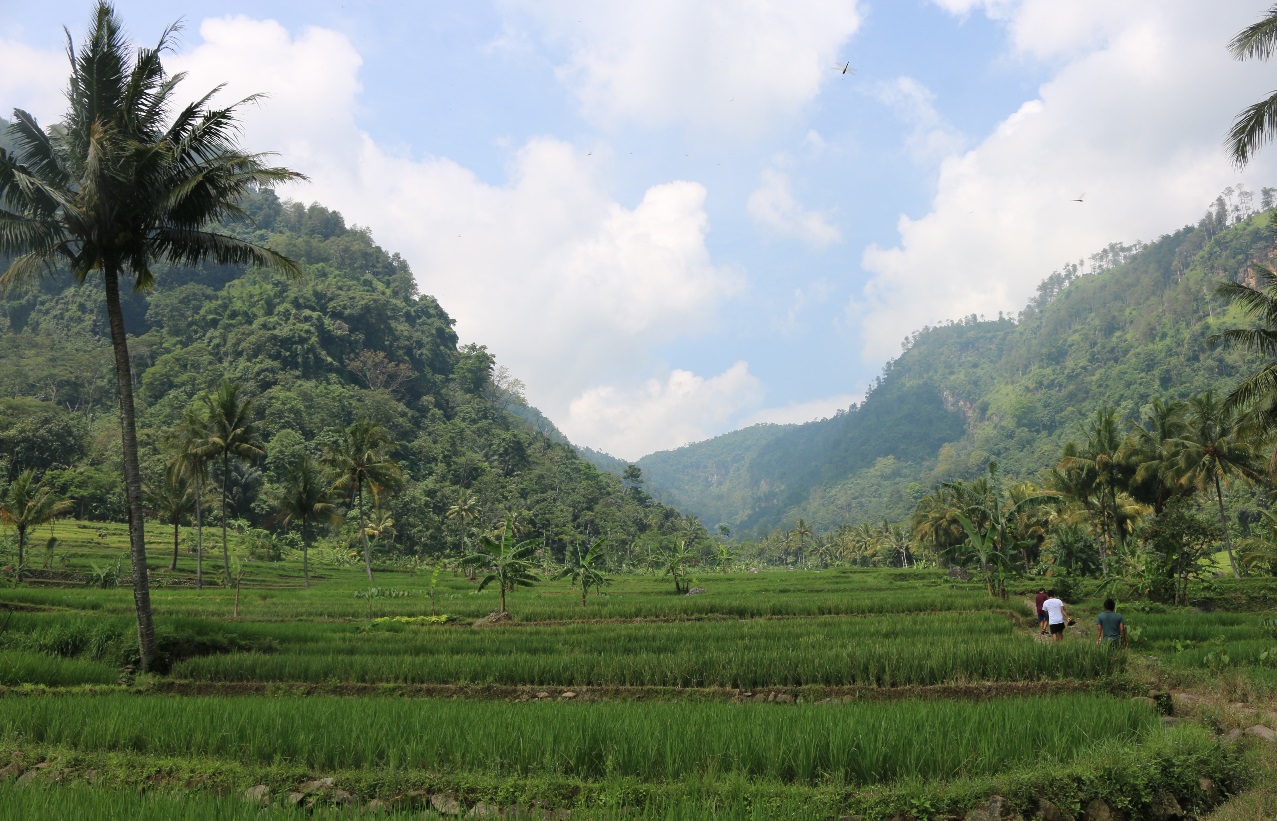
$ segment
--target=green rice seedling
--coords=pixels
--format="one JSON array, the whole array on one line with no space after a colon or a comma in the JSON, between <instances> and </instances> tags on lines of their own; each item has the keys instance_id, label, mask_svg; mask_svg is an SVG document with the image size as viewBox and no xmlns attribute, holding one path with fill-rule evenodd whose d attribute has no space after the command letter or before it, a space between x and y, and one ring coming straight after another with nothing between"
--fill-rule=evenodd
<instances>
[{"instance_id":1,"label":"green rice seedling","mask_svg":"<svg viewBox=\"0 0 1277 821\"><path fill-rule=\"evenodd\" d=\"M114 684L118 678L119 669L108 664L87 659L74 658L68 659L54 657L44 653L26 650L2 650L0 654L0 686L36 685L53 686L74 686L88 684Z\"/></svg>"},{"instance_id":2,"label":"green rice seedling","mask_svg":"<svg viewBox=\"0 0 1277 821\"><path fill-rule=\"evenodd\" d=\"M174 666L173 677L222 681L260 681L470 684L593 686L737 687L869 685L886 687L976 681L1019 681L1097 678L1122 670L1125 657L1077 641L1057 646L1030 642L1002 616L972 613L959 621L947 615L919 615L907 619L875 617L621 624L575 624L510 628L502 630L436 629L387 634L340 625L255 625L250 629L273 636L278 653L238 653L191 659Z\"/></svg>"},{"instance_id":3,"label":"green rice seedling","mask_svg":"<svg viewBox=\"0 0 1277 821\"><path fill-rule=\"evenodd\" d=\"M997 773L1025 761L1068 761L1102 739L1132 741L1159 722L1152 709L1123 699L1074 696L965 703L925 701L810 705L539 702L518 703L326 697L230 698L170 698L116 695L0 699L0 737L22 736L27 744L46 744L84 751L126 751L143 755L191 755L261 764L282 761L317 770L368 769L482 772L515 777L550 775L597 780L619 772L649 783L728 774L788 784L878 784L910 779L945 779Z\"/></svg>"}]
</instances>

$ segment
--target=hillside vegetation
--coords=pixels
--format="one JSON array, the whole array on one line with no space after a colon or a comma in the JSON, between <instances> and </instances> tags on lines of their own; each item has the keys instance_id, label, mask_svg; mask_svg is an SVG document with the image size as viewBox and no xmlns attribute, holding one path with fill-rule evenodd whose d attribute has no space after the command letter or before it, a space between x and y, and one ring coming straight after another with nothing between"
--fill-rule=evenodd
<instances>
[{"instance_id":1,"label":"hillside vegetation","mask_svg":"<svg viewBox=\"0 0 1277 821\"><path fill-rule=\"evenodd\" d=\"M795 426L760 426L644 458L637 463L655 494L665 493L709 524L726 523L736 534L760 536L803 519L817 532L859 522L903 521L919 500L940 482L978 477L993 458L1010 477L1032 478L1057 463L1064 443L1082 439L1081 425L1102 407L1114 408L1120 418L1136 418L1153 398L1182 399L1211 389L1224 394L1257 363L1248 353L1211 346L1211 334L1248 323L1213 292L1223 280L1245 281L1255 261L1268 259L1274 244L1270 212L1248 215L1226 209L1223 198L1199 223L1137 247L1111 246L1084 264L1070 264L1048 277L1019 316L987 320L972 316L911 334L900 357L888 363L863 402L829 419Z\"/></svg>"},{"instance_id":2,"label":"hillside vegetation","mask_svg":"<svg viewBox=\"0 0 1277 821\"><path fill-rule=\"evenodd\" d=\"M686 528L685 518L584 462L538 412L524 406L521 388L480 344L459 345L452 320L432 296L420 295L407 261L378 247L366 230L347 226L339 212L283 201L263 190L243 204L253 221L227 227L233 233L279 250L302 264L306 275L299 283L263 270L205 264L195 268L157 267L154 291L124 294L124 310L135 374L144 479L157 488L176 454L174 439L188 409L202 409L208 392L227 379L249 400L254 439L264 453L227 463L227 519L283 535L281 499L289 472L306 456L321 461L359 418L378 425L390 436L387 454L402 470L368 506L374 523L366 530L381 555L456 553L464 541L512 517L521 537L542 539L554 556L587 539L608 536L624 549L614 557L623 564L630 549ZM124 520L116 395L102 290L54 273L29 288L0 295L0 488L26 470L73 504L73 515L103 521ZM217 523L221 465L214 459L205 501L205 519ZM335 544L354 547L358 533L353 523L331 532ZM356 505L349 494L336 500L343 511Z\"/></svg>"}]
</instances>

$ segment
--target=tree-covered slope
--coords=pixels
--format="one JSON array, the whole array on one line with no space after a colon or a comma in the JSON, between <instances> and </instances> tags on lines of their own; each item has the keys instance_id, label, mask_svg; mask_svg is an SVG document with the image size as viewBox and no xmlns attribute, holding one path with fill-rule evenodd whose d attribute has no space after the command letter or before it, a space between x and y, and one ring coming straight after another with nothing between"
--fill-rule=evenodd
<instances>
[{"instance_id":1,"label":"tree-covered slope","mask_svg":"<svg viewBox=\"0 0 1277 821\"><path fill-rule=\"evenodd\" d=\"M665 490L708 523L724 522L742 534L759 534L803 519L819 530L845 523L905 519L921 495L941 481L977 476L994 457L1008 475L1030 478L1056 463L1063 443L1080 438L1079 425L1101 406L1115 407L1123 417L1134 417L1154 397L1183 398L1211 388L1226 392L1254 362L1241 353L1211 346L1212 333L1243 323L1213 292L1219 282L1246 277L1252 263L1267 258L1274 244L1269 214L1253 215L1229 225L1229 213L1217 206L1201 222L1134 249L1115 245L1092 257L1089 274L1073 264L1047 278L1019 317L985 321L974 316L912 334L902 355L888 365L863 402L830 419L769 430L766 435L743 436L739 432L639 460L650 485Z\"/></svg>"},{"instance_id":2,"label":"tree-covered slope","mask_svg":"<svg viewBox=\"0 0 1277 821\"><path fill-rule=\"evenodd\" d=\"M363 416L388 430L406 479L382 502L383 547L398 552L456 551L463 529L487 530L494 522L513 515L520 533L544 539L555 554L587 538L609 535L618 552L685 527L684 517L585 463L535 409L524 407L519 384L502 378L503 371L481 345L459 345L452 320L433 297L419 294L407 261L378 247L365 229L347 227L339 212L281 201L265 190L243 204L253 219L227 229L280 251L301 263L307 275L298 283L262 270L206 264L196 268L158 268L153 292L125 294L124 307L135 377L144 472L154 480L171 456L167 435L202 394L224 378L237 381L254 401L265 458L231 471L231 515L261 526L278 526L275 501L288 468L303 455L320 456L341 429ZM101 284L92 279L76 286L65 272L54 272L30 287L0 297L0 481L31 467L74 502L80 516L118 519L123 516L115 394Z\"/></svg>"}]
</instances>

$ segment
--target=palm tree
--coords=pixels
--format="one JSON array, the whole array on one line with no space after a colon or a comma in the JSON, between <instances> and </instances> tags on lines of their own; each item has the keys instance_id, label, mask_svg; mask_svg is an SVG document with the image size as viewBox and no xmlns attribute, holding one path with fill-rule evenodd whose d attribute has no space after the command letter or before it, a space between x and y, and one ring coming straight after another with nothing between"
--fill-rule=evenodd
<instances>
[{"instance_id":1,"label":"palm tree","mask_svg":"<svg viewBox=\"0 0 1277 821\"><path fill-rule=\"evenodd\" d=\"M1244 109L1236 118L1228 136L1227 143L1233 162L1239 167L1246 165L1255 150L1277 132L1277 91L1268 97ZM1253 58L1267 60L1277 48L1277 5L1271 7L1262 19L1239 32L1228 45L1229 51L1238 60Z\"/></svg>"},{"instance_id":2,"label":"palm tree","mask_svg":"<svg viewBox=\"0 0 1277 821\"><path fill-rule=\"evenodd\" d=\"M0 498L0 521L15 528L18 538L17 581L21 582L24 563L24 552L27 530L52 521L71 511L73 506L71 501L58 498L52 489L35 480L33 470L27 469L14 479Z\"/></svg>"},{"instance_id":3,"label":"palm tree","mask_svg":"<svg viewBox=\"0 0 1277 821\"><path fill-rule=\"evenodd\" d=\"M1114 409L1101 407L1096 413L1090 428L1084 430L1088 440L1080 449L1071 442L1067 444L1056 472L1057 477L1067 477L1066 483L1085 495L1077 498L1090 508L1092 503L1083 499L1090 496L1099 515L1099 529L1104 536L1100 543L1100 561L1103 574L1108 575L1108 555L1118 547L1122 539L1122 529L1119 519L1120 514L1119 493L1125 486L1127 477L1132 473L1123 458L1126 452Z\"/></svg>"},{"instance_id":4,"label":"palm tree","mask_svg":"<svg viewBox=\"0 0 1277 821\"><path fill-rule=\"evenodd\" d=\"M15 257L0 279L0 289L12 286L65 262L78 283L96 271L101 272L113 350L120 411L124 476L141 670L148 670L157 652L149 594L132 374L120 297L120 276L130 276L134 290L146 290L153 284L152 263L192 264L209 257L222 264L257 263L299 275L297 264L270 249L203 228L240 212L236 202L252 187L300 179L300 174L264 164L265 155L246 153L237 146L236 108L246 101L223 108L210 108L211 92L174 113L174 93L184 75L166 75L160 54L171 47L177 26L167 28L154 49L133 50L110 3L98 0L83 47L78 51L67 38L71 70L67 92L68 109L60 125L45 131L29 113L15 109L9 133L17 149L11 154L0 149L0 253Z\"/></svg>"},{"instance_id":5,"label":"palm tree","mask_svg":"<svg viewBox=\"0 0 1277 821\"><path fill-rule=\"evenodd\" d=\"M278 502L285 524L299 524L303 550L303 567L305 587L309 588L308 558L309 537L308 524L313 521L334 522L340 518L335 505L330 501L331 483L311 457L303 456L299 461L288 468L284 478L283 490Z\"/></svg>"},{"instance_id":6,"label":"palm tree","mask_svg":"<svg viewBox=\"0 0 1277 821\"><path fill-rule=\"evenodd\" d=\"M602 548L607 539L599 537L586 552L582 553L579 548L575 551L570 551L567 557L568 562L560 573L556 575L555 580L569 578L573 585L581 584L581 606L586 607L588 589L593 586L597 593L601 587L611 582L603 574L601 568L604 554Z\"/></svg>"},{"instance_id":7,"label":"palm tree","mask_svg":"<svg viewBox=\"0 0 1277 821\"><path fill-rule=\"evenodd\" d=\"M1227 282L1217 288L1216 293L1238 304L1247 317L1258 321L1259 327L1230 329L1212 336L1209 340L1257 353L1267 361L1264 366L1241 381L1224 399L1224 409L1241 412L1248 427L1253 427L1259 439L1277 432L1277 272L1262 266L1255 266L1256 288L1241 283ZM1277 467L1277 451L1273 452L1269 464L1270 470Z\"/></svg>"},{"instance_id":8,"label":"palm tree","mask_svg":"<svg viewBox=\"0 0 1277 821\"><path fill-rule=\"evenodd\" d=\"M253 399L241 399L241 387L238 383L224 379L215 390L203 396L205 415L205 436L201 449L206 458L219 460L221 468L221 525L225 580L227 585L232 583L227 538L228 510L228 488L232 460L253 460L265 454L264 448L258 440L255 422L252 417Z\"/></svg>"},{"instance_id":9,"label":"palm tree","mask_svg":"<svg viewBox=\"0 0 1277 821\"><path fill-rule=\"evenodd\" d=\"M457 501L446 510L445 514L446 518L458 523L459 530L458 543L459 552L465 553L465 536L468 524L479 518L481 513L477 497L468 490L463 488L459 494ZM507 525L516 531L521 528L515 524L514 516L512 514L505 522L502 527ZM501 532L496 527L493 532Z\"/></svg>"},{"instance_id":10,"label":"palm tree","mask_svg":"<svg viewBox=\"0 0 1277 821\"><path fill-rule=\"evenodd\" d=\"M174 463L161 473L158 481L144 486L144 494L148 507L161 521L173 526L173 553L169 571L177 571L180 529L181 520L194 509L194 498L193 485L178 463Z\"/></svg>"},{"instance_id":11,"label":"palm tree","mask_svg":"<svg viewBox=\"0 0 1277 821\"><path fill-rule=\"evenodd\" d=\"M1153 506L1155 513L1160 514L1177 491L1179 477L1174 473L1178 454L1178 440L1184 429L1184 403L1179 401L1165 401L1155 397L1142 422L1133 426L1132 435L1124 444L1124 458L1137 466L1131 487L1132 494Z\"/></svg>"},{"instance_id":12,"label":"palm tree","mask_svg":"<svg viewBox=\"0 0 1277 821\"><path fill-rule=\"evenodd\" d=\"M797 538L797 545L800 567L806 568L805 539L812 536L812 531L803 518L799 518L793 531L794 536Z\"/></svg>"},{"instance_id":13,"label":"palm tree","mask_svg":"<svg viewBox=\"0 0 1277 821\"><path fill-rule=\"evenodd\" d=\"M500 613L506 613L506 593L520 586L530 586L537 581L532 572L535 566L534 555L539 545L539 540L528 540L516 544L513 529L508 521L499 541L485 534L480 536L480 548L464 557L463 564L487 571L477 589L481 591L492 582L498 582L500 593Z\"/></svg>"},{"instance_id":14,"label":"palm tree","mask_svg":"<svg viewBox=\"0 0 1277 821\"><path fill-rule=\"evenodd\" d=\"M389 435L381 425L362 417L341 431L338 440L330 446L326 461L338 473L333 487L352 495L357 505L358 531L362 542L367 575L370 583L373 579L369 544L365 527L364 493L366 488L375 505L382 490L398 482L402 474L398 465L386 454L392 444Z\"/></svg>"},{"instance_id":15,"label":"palm tree","mask_svg":"<svg viewBox=\"0 0 1277 821\"><path fill-rule=\"evenodd\" d=\"M1239 566L1233 551L1223 501L1222 487L1234 478L1253 482L1262 481L1262 476L1253 468L1253 450L1247 441L1240 436L1236 413L1227 409L1211 390L1189 401L1186 432L1178 441L1180 452L1177 463L1182 485L1201 491L1213 490L1217 501L1221 528L1233 575L1240 577Z\"/></svg>"},{"instance_id":16,"label":"palm tree","mask_svg":"<svg viewBox=\"0 0 1277 821\"><path fill-rule=\"evenodd\" d=\"M202 505L203 491L208 478L207 459L203 452L207 437L207 420L197 404L184 409L178 426L169 435L170 446L176 451L169 465L169 470L181 476L192 485L196 533L196 588L202 590Z\"/></svg>"}]
</instances>

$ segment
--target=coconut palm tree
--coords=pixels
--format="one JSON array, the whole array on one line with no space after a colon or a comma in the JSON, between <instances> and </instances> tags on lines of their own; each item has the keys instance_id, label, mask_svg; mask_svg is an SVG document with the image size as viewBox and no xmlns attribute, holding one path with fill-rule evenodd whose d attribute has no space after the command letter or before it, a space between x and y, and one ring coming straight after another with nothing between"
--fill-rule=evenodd
<instances>
[{"instance_id":1,"label":"coconut palm tree","mask_svg":"<svg viewBox=\"0 0 1277 821\"><path fill-rule=\"evenodd\" d=\"M215 390L203 396L205 426L204 431L205 437L200 449L204 457L221 463L221 526L225 581L228 586L232 582L227 539L228 511L228 487L231 469L231 459L247 461L254 460L264 455L264 448L257 438L256 424L253 418L253 399L241 397L241 385L229 380L223 380Z\"/></svg>"},{"instance_id":2,"label":"coconut palm tree","mask_svg":"<svg viewBox=\"0 0 1277 821\"><path fill-rule=\"evenodd\" d=\"M1229 329L1212 336L1209 340L1259 354L1267 362L1259 370L1243 379L1224 399L1224 410L1241 412L1246 429L1252 429L1256 438L1266 438L1277 432L1277 272L1262 266L1255 266L1256 287L1227 281L1216 289L1216 293L1238 304L1245 315L1258 323L1257 327ZM1269 471L1277 467L1277 449L1269 459Z\"/></svg>"},{"instance_id":3,"label":"coconut palm tree","mask_svg":"<svg viewBox=\"0 0 1277 821\"><path fill-rule=\"evenodd\" d=\"M168 469L181 477L191 485L192 491L196 533L196 588L202 590L202 534L203 492L208 479L207 459L204 450L207 438L207 420L199 405L191 405L184 409L179 425L168 434L168 445L174 452Z\"/></svg>"},{"instance_id":4,"label":"coconut palm tree","mask_svg":"<svg viewBox=\"0 0 1277 821\"><path fill-rule=\"evenodd\" d=\"M144 495L147 505L155 516L165 523L173 526L173 552L169 571L177 571L181 520L194 509L194 489L188 475L181 470L180 464L174 463L161 473L157 481L144 485Z\"/></svg>"},{"instance_id":5,"label":"coconut palm tree","mask_svg":"<svg viewBox=\"0 0 1277 821\"><path fill-rule=\"evenodd\" d=\"M807 564L805 546L805 539L809 538L813 535L810 527L803 518L799 518L793 530L793 534L797 540L797 547L799 562L799 566L805 569Z\"/></svg>"},{"instance_id":6,"label":"coconut palm tree","mask_svg":"<svg viewBox=\"0 0 1277 821\"><path fill-rule=\"evenodd\" d=\"M1183 434L1185 403L1176 400L1166 401L1155 397L1141 423L1132 426L1132 434L1124 443L1123 458L1136 466L1131 487L1132 495L1152 505L1155 513L1160 514L1179 489L1179 478L1175 470L1178 456L1179 438Z\"/></svg>"},{"instance_id":7,"label":"coconut palm tree","mask_svg":"<svg viewBox=\"0 0 1277 821\"><path fill-rule=\"evenodd\" d=\"M243 152L237 144L237 108L254 97L220 109L211 107L212 92L181 108L173 97L184 75L167 75L160 56L171 47L178 26L166 28L155 48L133 50L110 3L98 0L83 46L77 50L67 37L70 66L66 113L60 125L45 130L30 113L15 109L9 135L16 148L13 153L0 150L0 252L15 257L0 279L0 287L10 287L64 263L78 283L97 271L102 276L118 389L126 498L141 670L148 670L157 652L149 594L132 374L120 297L121 277L128 278L136 291L152 287L152 263L192 264L209 257L220 263L256 263L299 274L296 263L264 247L204 228L240 212L237 202L251 188L302 178L294 172L265 164L266 155Z\"/></svg>"},{"instance_id":8,"label":"coconut palm tree","mask_svg":"<svg viewBox=\"0 0 1277 821\"><path fill-rule=\"evenodd\" d=\"M456 502L447 508L445 515L448 519L458 523L459 530L458 541L458 549L461 554L465 554L465 536L469 524L480 517L481 511L478 498L468 489L463 488L460 492ZM521 528L515 524L515 519L512 514L500 527L494 527L494 532L499 534L507 525L517 531Z\"/></svg>"},{"instance_id":9,"label":"coconut palm tree","mask_svg":"<svg viewBox=\"0 0 1277 821\"><path fill-rule=\"evenodd\" d=\"M0 497L0 521L15 528L18 540L17 580L21 582L24 563L24 552L27 531L31 528L50 522L70 512L74 506L71 501L58 498L52 489L35 480L33 470L28 469L17 476Z\"/></svg>"},{"instance_id":10,"label":"coconut palm tree","mask_svg":"<svg viewBox=\"0 0 1277 821\"><path fill-rule=\"evenodd\" d=\"M330 445L326 459L329 465L338 474L333 487L344 491L352 496L356 504L358 520L358 532L361 538L368 581L373 581L369 543L367 537L364 500L365 488L375 505L383 490L397 483L403 475L399 467L388 454L392 444L389 435L381 425L362 417L341 431L338 440Z\"/></svg>"},{"instance_id":11,"label":"coconut palm tree","mask_svg":"<svg viewBox=\"0 0 1277 821\"><path fill-rule=\"evenodd\" d=\"M1239 167L1245 166L1257 148L1272 138L1277 131L1277 91L1268 97L1248 107L1238 114L1226 140L1233 162ZM1229 51L1236 59L1243 60L1251 58L1269 59L1277 48L1277 5L1271 7L1262 19L1239 32L1228 45Z\"/></svg>"},{"instance_id":12,"label":"coconut palm tree","mask_svg":"<svg viewBox=\"0 0 1277 821\"><path fill-rule=\"evenodd\" d=\"M1239 565L1234 555L1223 502L1223 486L1235 478L1250 482L1262 481L1262 476L1253 466L1253 450L1247 439L1240 435L1237 413L1226 408L1211 390L1189 400L1186 432L1178 441L1180 449L1177 465L1183 486L1214 493L1217 502L1221 528L1233 575L1240 576Z\"/></svg>"},{"instance_id":13,"label":"coconut palm tree","mask_svg":"<svg viewBox=\"0 0 1277 821\"><path fill-rule=\"evenodd\" d=\"M336 506L331 502L331 481L310 456L303 456L299 461L288 468L284 477L283 490L278 502L285 523L290 525L295 523L299 525L303 549L303 567L305 587L309 587L308 557L309 537L308 525L313 521L334 522L340 519Z\"/></svg>"},{"instance_id":14,"label":"coconut palm tree","mask_svg":"<svg viewBox=\"0 0 1277 821\"><path fill-rule=\"evenodd\" d=\"M1108 556L1121 545L1123 534L1119 497L1134 472L1125 458L1126 453L1115 410L1102 406L1097 411L1090 427L1083 429L1087 443L1080 448L1071 442L1065 446L1061 460L1056 469L1056 477L1083 495L1074 498L1099 514L1099 530L1104 538L1100 540L1100 562L1103 574L1108 575Z\"/></svg>"}]
</instances>

